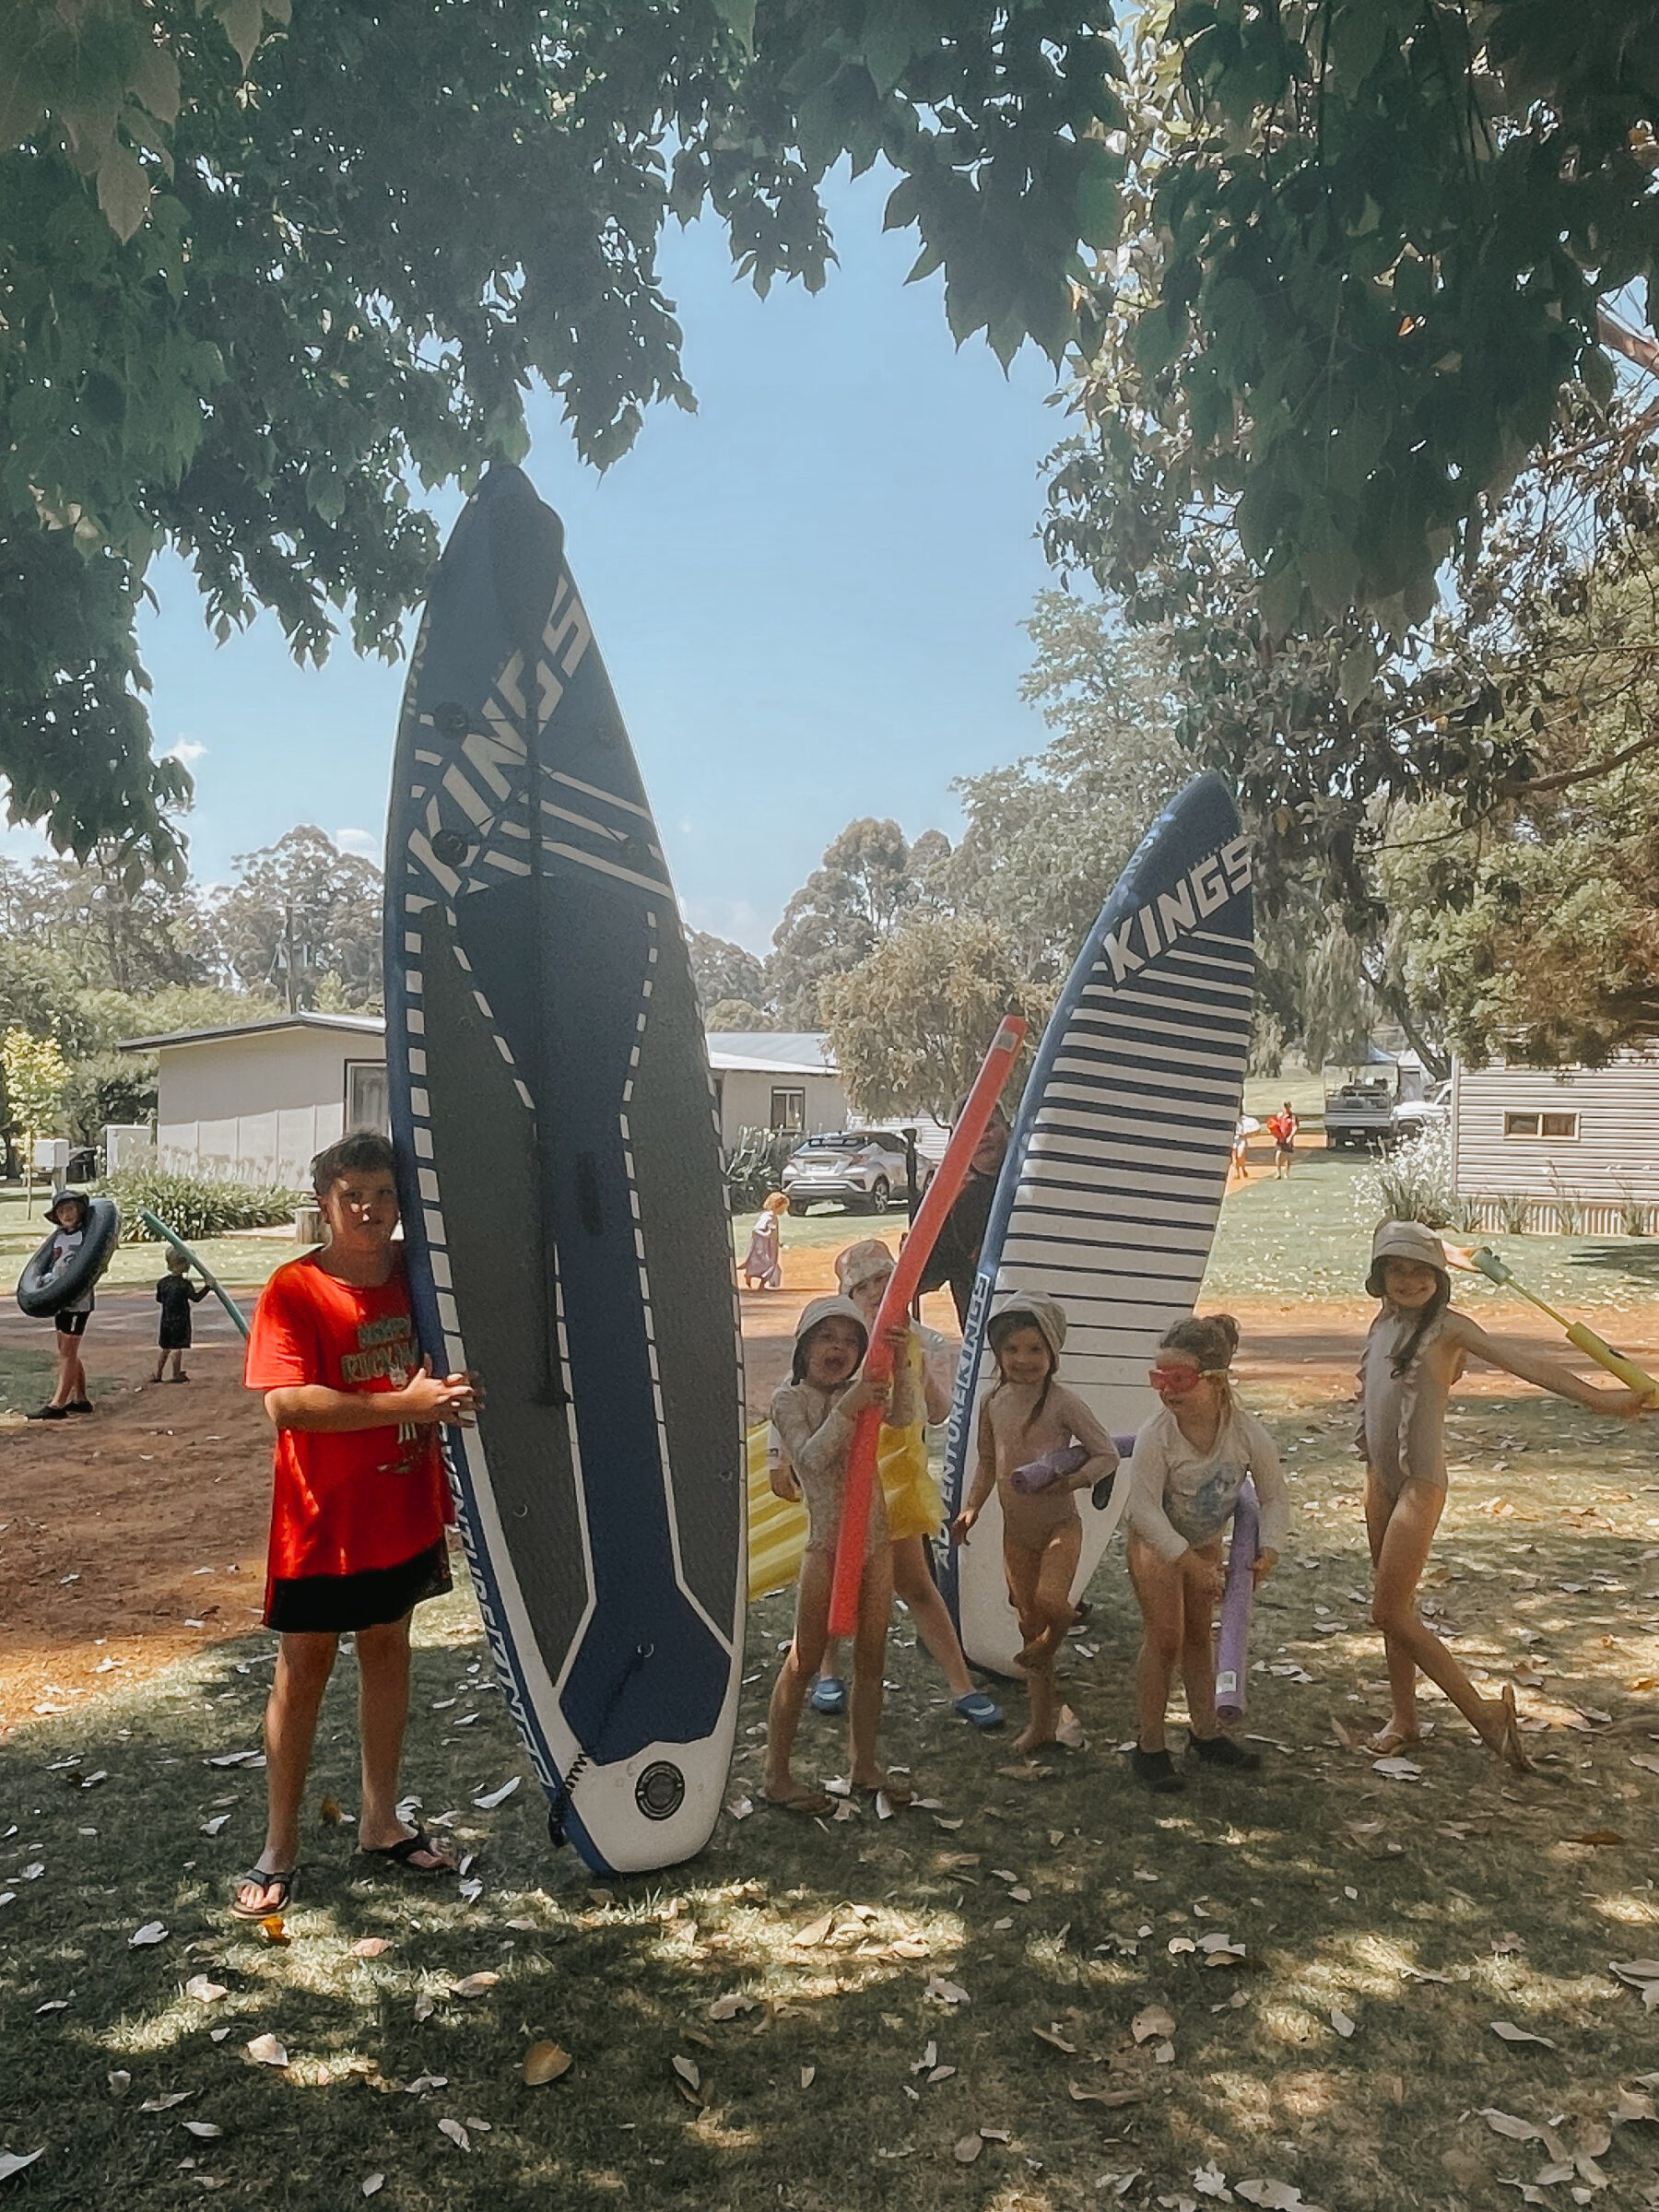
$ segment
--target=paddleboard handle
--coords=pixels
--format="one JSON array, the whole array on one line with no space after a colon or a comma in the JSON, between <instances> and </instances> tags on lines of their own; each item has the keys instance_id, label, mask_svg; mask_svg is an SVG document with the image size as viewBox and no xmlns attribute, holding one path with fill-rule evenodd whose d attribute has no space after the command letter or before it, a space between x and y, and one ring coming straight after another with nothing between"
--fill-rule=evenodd
<instances>
[{"instance_id":1,"label":"paddleboard handle","mask_svg":"<svg viewBox=\"0 0 1659 2212\"><path fill-rule=\"evenodd\" d=\"M906 1239L879 1307L863 1367L865 1377L880 1383L890 1379L894 1364L888 1332L907 1324L924 1265L969 1172L973 1157L1015 1065L1029 1026L1021 1017L1007 1014L1001 1022ZM855 1632L881 1418L878 1407L868 1406L858 1415L849 1450L830 1612L830 1634L842 1639Z\"/></svg>"},{"instance_id":2,"label":"paddleboard handle","mask_svg":"<svg viewBox=\"0 0 1659 2212\"><path fill-rule=\"evenodd\" d=\"M1253 1571L1259 1549L1259 1512L1254 1482L1247 1476L1240 1489L1233 1518L1218 1642L1216 1688L1217 1717L1229 1722L1243 1718L1247 1705L1248 1641L1255 1583Z\"/></svg>"}]
</instances>

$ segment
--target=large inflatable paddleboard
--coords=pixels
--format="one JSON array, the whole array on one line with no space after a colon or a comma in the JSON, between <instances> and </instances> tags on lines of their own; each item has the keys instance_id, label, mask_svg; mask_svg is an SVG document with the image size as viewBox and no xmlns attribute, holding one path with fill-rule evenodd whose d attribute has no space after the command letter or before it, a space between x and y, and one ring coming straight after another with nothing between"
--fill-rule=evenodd
<instances>
[{"instance_id":1,"label":"large inflatable paddleboard","mask_svg":"<svg viewBox=\"0 0 1659 2212\"><path fill-rule=\"evenodd\" d=\"M600 1873L648 1869L680 1861L703 1844L719 1812L735 1726L744 1617L744 1441L735 1287L707 1057L676 900L618 707L563 556L562 526L519 470L491 469L465 507L436 572L407 683L394 767L386 877L388 1058L410 1271L422 1338L445 1368L479 1370L486 1392L477 1428L450 1433L451 1458L481 1612L509 1703L560 1830Z\"/></svg>"},{"instance_id":2,"label":"large inflatable paddleboard","mask_svg":"<svg viewBox=\"0 0 1659 2212\"><path fill-rule=\"evenodd\" d=\"M1070 1326L1060 1371L1110 1432L1134 1431L1156 1406L1146 1375L1161 1332L1192 1308L1203 1277L1228 1172L1246 1063L1254 983L1250 859L1235 809L1221 780L1207 773L1188 785L1158 819L1127 866L1085 944L1045 1031L1007 1149L981 1255L958 1376L947 1451L945 1495L954 1515L972 1484L979 1406L997 1377L984 1332L994 1296L1016 1288L1046 1292L1063 1306ZM967 1544L944 1559L944 1586L970 1660L1006 1674L1021 1641L1006 1592L1001 1552L1001 1512L994 1493ZM1084 1539L1075 1594L1086 1586L1124 1510L1129 1480L1125 1469L1100 1508L1080 1497Z\"/></svg>"}]
</instances>

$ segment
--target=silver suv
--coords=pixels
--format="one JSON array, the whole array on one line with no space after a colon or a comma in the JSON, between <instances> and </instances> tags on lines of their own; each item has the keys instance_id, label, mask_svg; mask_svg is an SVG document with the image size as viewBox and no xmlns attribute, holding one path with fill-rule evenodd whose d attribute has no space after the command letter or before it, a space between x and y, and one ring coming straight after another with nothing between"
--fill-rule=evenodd
<instances>
[{"instance_id":1,"label":"silver suv","mask_svg":"<svg viewBox=\"0 0 1659 2212\"><path fill-rule=\"evenodd\" d=\"M835 1201L851 1209L882 1214L895 1194L908 1195L909 1185L903 1140L892 1132L864 1129L813 1136L804 1141L782 1168L782 1183L793 1214L804 1214L810 1205L822 1201ZM933 1171L929 1162L918 1159L918 1182L924 1191Z\"/></svg>"}]
</instances>

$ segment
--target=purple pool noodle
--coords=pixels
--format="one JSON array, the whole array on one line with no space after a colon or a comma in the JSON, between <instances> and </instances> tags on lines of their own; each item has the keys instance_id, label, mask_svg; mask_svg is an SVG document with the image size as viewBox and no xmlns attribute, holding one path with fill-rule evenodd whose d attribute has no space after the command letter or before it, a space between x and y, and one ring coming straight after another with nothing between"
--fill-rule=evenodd
<instances>
[{"instance_id":1,"label":"purple pool noodle","mask_svg":"<svg viewBox=\"0 0 1659 2212\"><path fill-rule=\"evenodd\" d=\"M1035 1494L1049 1487L1052 1483L1076 1474L1087 1464L1090 1454L1085 1447L1076 1444L1056 1449L1014 1469L1010 1478L1015 1488L1026 1494Z\"/></svg>"},{"instance_id":2,"label":"purple pool noodle","mask_svg":"<svg viewBox=\"0 0 1659 2212\"><path fill-rule=\"evenodd\" d=\"M1253 1481L1247 1476L1239 1493L1233 1520L1218 1644L1217 1717L1230 1722L1245 1714L1248 1641L1254 1587L1253 1566L1258 1551L1259 1518L1257 1497Z\"/></svg>"}]
</instances>

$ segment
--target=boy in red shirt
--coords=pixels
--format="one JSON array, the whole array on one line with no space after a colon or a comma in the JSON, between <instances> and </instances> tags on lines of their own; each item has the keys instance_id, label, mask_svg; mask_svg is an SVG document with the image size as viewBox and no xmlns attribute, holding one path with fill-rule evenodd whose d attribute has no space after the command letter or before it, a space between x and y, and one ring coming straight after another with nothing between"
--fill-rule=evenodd
<instances>
[{"instance_id":1,"label":"boy in red shirt","mask_svg":"<svg viewBox=\"0 0 1659 2212\"><path fill-rule=\"evenodd\" d=\"M265 1622L279 1633L279 1651L265 1717L268 1820L265 1851L239 1885L232 1909L238 1918L259 1919L287 1908L297 1874L300 1809L320 1708L342 1633L354 1633L359 1669L361 1775L360 1849L420 1875L454 1872L453 1864L420 1828L407 1829L394 1811L410 1680L409 1617L416 1603L449 1590L445 1526L452 1516L438 1441L439 1425L465 1426L476 1400L473 1376L436 1376L417 1347L401 1248L392 1239L398 1218L392 1145L381 1135L359 1131L323 1151L312 1163L313 1183L331 1237L324 1249L279 1267L260 1297L249 1339L244 1382L260 1392L277 1435Z\"/></svg>"}]
</instances>

